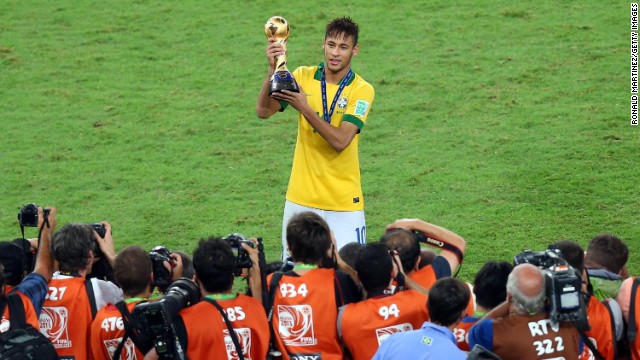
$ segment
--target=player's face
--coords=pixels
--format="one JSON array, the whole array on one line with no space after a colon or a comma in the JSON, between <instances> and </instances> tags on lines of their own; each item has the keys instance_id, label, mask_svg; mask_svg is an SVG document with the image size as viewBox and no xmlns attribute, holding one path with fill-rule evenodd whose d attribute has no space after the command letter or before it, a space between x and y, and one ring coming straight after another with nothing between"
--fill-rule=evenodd
<instances>
[{"instance_id":1,"label":"player's face","mask_svg":"<svg viewBox=\"0 0 640 360\"><path fill-rule=\"evenodd\" d=\"M326 69L334 73L346 72L350 65L351 58L358 53L359 45L354 43L354 40L352 36L344 36L341 34L335 37L328 37L324 39L323 44L324 54Z\"/></svg>"}]
</instances>

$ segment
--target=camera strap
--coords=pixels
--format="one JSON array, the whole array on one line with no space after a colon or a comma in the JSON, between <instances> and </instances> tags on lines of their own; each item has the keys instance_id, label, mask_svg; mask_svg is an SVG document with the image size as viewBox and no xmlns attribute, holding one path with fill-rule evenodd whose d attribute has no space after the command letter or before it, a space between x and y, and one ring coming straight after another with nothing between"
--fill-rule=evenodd
<instances>
[{"instance_id":1,"label":"camera strap","mask_svg":"<svg viewBox=\"0 0 640 360\"><path fill-rule=\"evenodd\" d=\"M219 312L223 318L227 327L230 336L235 346L237 355L240 360L244 360L243 350L241 346L237 335L233 327L226 314L219 304L214 300L205 296L204 300L212 304Z\"/></svg>"},{"instance_id":2,"label":"camera strap","mask_svg":"<svg viewBox=\"0 0 640 360\"><path fill-rule=\"evenodd\" d=\"M635 311L637 290L640 285L640 278L635 278L632 284L632 288L630 296L629 307L629 312L627 334L627 338L630 344L633 344L636 338L637 334L636 322L635 320L636 316Z\"/></svg>"},{"instance_id":3,"label":"camera strap","mask_svg":"<svg viewBox=\"0 0 640 360\"><path fill-rule=\"evenodd\" d=\"M136 347L143 353L147 352L152 348L146 346L134 329L138 328L137 317L134 316L129 312L126 301L120 301L114 305L119 311L121 315L124 327L124 334L121 341L115 351L114 351L112 359L115 360L120 359L120 356L127 339L131 339ZM142 303L147 301L145 300L139 302Z\"/></svg>"},{"instance_id":4,"label":"camera strap","mask_svg":"<svg viewBox=\"0 0 640 360\"><path fill-rule=\"evenodd\" d=\"M97 313L97 307L96 303L95 292L93 286L93 284L90 278L89 278L84 281L85 285L86 292L88 296L91 310L92 319L94 319Z\"/></svg>"},{"instance_id":5,"label":"camera strap","mask_svg":"<svg viewBox=\"0 0 640 360\"><path fill-rule=\"evenodd\" d=\"M583 330L578 327L576 327L582 339L584 344L592 353L597 360L605 360L604 358L597 349L593 343L586 334Z\"/></svg>"},{"instance_id":6,"label":"camera strap","mask_svg":"<svg viewBox=\"0 0 640 360\"><path fill-rule=\"evenodd\" d=\"M616 339L616 325L614 317L613 312L609 303L609 299L604 299L606 300L601 301L605 306L609 315L610 325L611 323L612 335L612 343L614 351L614 359L617 359L618 351L618 342ZM616 301L612 299L611 299L611 301Z\"/></svg>"},{"instance_id":7,"label":"camera strap","mask_svg":"<svg viewBox=\"0 0 640 360\"><path fill-rule=\"evenodd\" d=\"M273 274L269 284L268 300L265 306L266 310L267 318L269 325L270 332L269 351L268 358L272 358L275 356L281 356L282 354L276 350L275 343L275 332L272 321L273 315L273 310L274 300L277 288L280 281L284 273L280 271L273 272Z\"/></svg>"},{"instance_id":8,"label":"camera strap","mask_svg":"<svg viewBox=\"0 0 640 360\"><path fill-rule=\"evenodd\" d=\"M432 238L425 234L419 231L413 232L417 235L418 241L430 246L440 248L441 250L445 250L453 253L457 257L460 267L463 261L464 255L461 250L457 247L443 240Z\"/></svg>"}]
</instances>

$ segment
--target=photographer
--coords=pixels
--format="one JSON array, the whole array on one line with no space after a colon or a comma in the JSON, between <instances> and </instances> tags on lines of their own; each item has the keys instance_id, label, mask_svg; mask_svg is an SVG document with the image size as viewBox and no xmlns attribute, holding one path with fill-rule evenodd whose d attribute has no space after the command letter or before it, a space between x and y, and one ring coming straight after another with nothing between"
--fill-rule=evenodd
<instances>
[{"instance_id":1,"label":"photographer","mask_svg":"<svg viewBox=\"0 0 640 360\"><path fill-rule=\"evenodd\" d=\"M389 249L398 251L404 271L410 277L428 290L436 280L444 277L451 276L462 262L466 247L466 241L460 236L449 230L419 219L400 219L387 226L387 232L381 237L380 242L386 244ZM441 250L437 257L427 266L419 268L420 258L420 242L422 238L427 245L439 247Z\"/></svg>"},{"instance_id":2,"label":"photographer","mask_svg":"<svg viewBox=\"0 0 640 360\"><path fill-rule=\"evenodd\" d=\"M471 315L466 315L453 331L458 346L461 350L470 351L467 335L471 327L477 323L483 316L506 300L506 286L508 277L513 268L510 263L502 261L487 261L474 278L473 289L473 293L475 296L475 312Z\"/></svg>"},{"instance_id":3,"label":"photographer","mask_svg":"<svg viewBox=\"0 0 640 360\"><path fill-rule=\"evenodd\" d=\"M85 280L86 275L91 271L98 247L112 265L115 260L115 253L111 231L111 226L106 222L102 222L106 229L104 238L99 236L90 225L74 224L68 224L64 226L53 235L52 249L55 260L58 261L59 271L54 273L49 285L48 295L39 319L41 331L50 339L59 355L63 359L68 358L85 359L90 358L90 327L97 310L108 303L116 303L122 299L122 291L113 283L93 278Z\"/></svg>"},{"instance_id":4,"label":"photographer","mask_svg":"<svg viewBox=\"0 0 640 360\"><path fill-rule=\"evenodd\" d=\"M626 266L629 254L628 246L623 241L623 240L612 234L601 234L590 240L585 254L584 265L587 270L594 295L601 301L607 298L616 298L622 282L629 276Z\"/></svg>"},{"instance_id":5,"label":"photographer","mask_svg":"<svg viewBox=\"0 0 640 360\"><path fill-rule=\"evenodd\" d=\"M47 285L50 280L52 275L54 262L52 257L51 250L50 241L55 228L57 209L50 207L45 211L42 207L37 207L37 218L33 225L37 226L40 232L40 242L33 271L25 276L26 268L26 259L20 262L10 261L16 259L3 259L2 264L7 266L3 268L3 281L0 287L0 296L5 296L12 292L17 293L22 301L24 308L27 322L37 329L39 328L38 317L40 313L47 294ZM6 331L9 327L9 323L4 322L0 328L0 332ZM9 319L8 307L3 315L4 320ZM13 243L6 243L11 247L19 247ZM20 254L24 255L23 249L17 249Z\"/></svg>"},{"instance_id":6,"label":"photographer","mask_svg":"<svg viewBox=\"0 0 640 360\"><path fill-rule=\"evenodd\" d=\"M395 266L386 246L380 243L369 243L363 246L356 243L351 243L361 247L355 259L355 267L358 276L367 294L367 299L359 302L348 304L340 308L337 323L338 333L354 360L367 360L372 358L381 343L391 334L402 331L408 331L420 328L424 322L430 318L426 305L427 295L418 291L412 290L401 291L394 294L390 291L391 283L397 273L403 271Z\"/></svg>"},{"instance_id":7,"label":"photographer","mask_svg":"<svg viewBox=\"0 0 640 360\"><path fill-rule=\"evenodd\" d=\"M569 240L561 240L550 246L561 251L563 257L578 273L581 277L582 281L582 286L581 293L585 300L585 306L590 330L584 332L591 342L593 342L597 350L604 359L608 360L612 360L616 358L616 342L622 339L624 325L622 314L620 307L616 301L610 298L599 300L593 293L592 288L589 284L589 277L585 268L584 258L584 250L577 242ZM583 359L591 359L593 356L590 349L586 348L580 358Z\"/></svg>"},{"instance_id":8,"label":"photographer","mask_svg":"<svg viewBox=\"0 0 640 360\"><path fill-rule=\"evenodd\" d=\"M524 263L514 267L508 278L507 285L507 301L494 309L475 325L471 329L469 333L469 345L472 349L477 343L500 356L503 360L514 359L547 359L554 358L577 359L583 348L578 331L570 322L552 323L549 316L543 307L546 299L545 284L545 277L541 269L529 263Z\"/></svg>"},{"instance_id":9,"label":"photographer","mask_svg":"<svg viewBox=\"0 0 640 360\"><path fill-rule=\"evenodd\" d=\"M221 238L201 239L193 255L193 264L195 271L194 279L200 288L203 298L199 303L181 310L174 324L182 349L186 350L186 356L191 359L216 359L237 358L240 349L246 359L265 359L268 352L269 330L265 312L261 303L255 298L236 293L232 290L237 263L229 242ZM242 242L240 246L250 255L252 269L258 269L258 276L253 272L249 275L259 279L258 250ZM153 349L145 358L152 359L157 358L157 349ZM233 332L229 331L225 319L232 326ZM221 311L225 312L225 317L222 316ZM241 348L237 350L236 343ZM220 306L220 311L216 306Z\"/></svg>"},{"instance_id":10,"label":"photographer","mask_svg":"<svg viewBox=\"0 0 640 360\"><path fill-rule=\"evenodd\" d=\"M430 320L423 323L420 329L404 332L396 332L383 342L373 358L374 360L395 359L441 359L458 360L467 359L467 354L458 348L452 332L454 328L465 315L465 310L470 298L470 291L465 283L457 279L449 277L435 281L430 291L426 306L430 315Z\"/></svg>"},{"instance_id":11,"label":"photographer","mask_svg":"<svg viewBox=\"0 0 640 360\"><path fill-rule=\"evenodd\" d=\"M107 360L113 359L117 348L120 347L120 359L142 359L144 352L134 346L131 333L127 335L128 339L123 346L119 346L125 334L125 322L129 319L123 319L122 310L129 315L137 304L148 301L153 291L154 276L152 266L152 260L148 252L138 246L129 246L120 251L115 260L113 271L115 279L123 291L124 301L116 304L108 304L99 310L91 326L91 349L94 360ZM171 259L174 264L172 281L182 277L182 258L177 254L171 253ZM172 266L165 261L163 264L168 271ZM126 306L126 309L121 309L120 306Z\"/></svg>"},{"instance_id":12,"label":"photographer","mask_svg":"<svg viewBox=\"0 0 640 360\"><path fill-rule=\"evenodd\" d=\"M351 276L357 277L354 271L339 258L329 227L322 217L312 212L301 212L292 217L286 228L286 236L288 249L293 258L294 266L292 271L273 273L268 287L273 295L273 311L272 324L275 331L277 348L282 353L284 358L301 359L317 357L326 360L343 358L344 350L337 333L337 315L339 306L361 300L361 292ZM343 269L352 274L338 270Z\"/></svg>"}]
</instances>

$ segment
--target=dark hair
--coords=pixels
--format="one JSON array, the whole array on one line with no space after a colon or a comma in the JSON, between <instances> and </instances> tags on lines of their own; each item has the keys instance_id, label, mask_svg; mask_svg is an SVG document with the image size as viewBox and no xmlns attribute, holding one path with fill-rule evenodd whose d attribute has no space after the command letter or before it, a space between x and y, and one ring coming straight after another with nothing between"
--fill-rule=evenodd
<instances>
[{"instance_id":1,"label":"dark hair","mask_svg":"<svg viewBox=\"0 0 640 360\"><path fill-rule=\"evenodd\" d=\"M357 24L349 17L344 17L340 18L336 18L327 24L326 29L325 35L325 39L331 37L337 37L341 36L345 38L348 37L353 37L354 41L353 46L358 45L359 28Z\"/></svg>"},{"instance_id":2,"label":"dark hair","mask_svg":"<svg viewBox=\"0 0 640 360\"><path fill-rule=\"evenodd\" d=\"M266 274L264 275L268 275L275 272L280 270L285 262L277 260L266 264L265 270Z\"/></svg>"},{"instance_id":3,"label":"dark hair","mask_svg":"<svg viewBox=\"0 0 640 360\"><path fill-rule=\"evenodd\" d=\"M339 251L340 258L348 265L355 270L355 264L359 251L364 247L359 243L355 242L351 242L344 245Z\"/></svg>"},{"instance_id":4,"label":"dark hair","mask_svg":"<svg viewBox=\"0 0 640 360\"><path fill-rule=\"evenodd\" d=\"M577 270L579 274L582 274L584 267L584 261L585 257L583 248L575 241L571 240L561 240L549 246L550 249L557 249L561 251L561 257L566 260L568 264Z\"/></svg>"},{"instance_id":5,"label":"dark hair","mask_svg":"<svg viewBox=\"0 0 640 360\"><path fill-rule=\"evenodd\" d=\"M619 238L612 234L602 234L593 238L590 242L587 249L586 259L588 264L597 263L607 270L617 274L627 262L629 254L628 246Z\"/></svg>"},{"instance_id":6,"label":"dark hair","mask_svg":"<svg viewBox=\"0 0 640 360\"><path fill-rule=\"evenodd\" d=\"M208 239L201 239L193 255L193 264L197 278L207 292L214 293L218 293L228 291L233 287L235 259L229 243L220 237L211 237Z\"/></svg>"},{"instance_id":7,"label":"dark hair","mask_svg":"<svg viewBox=\"0 0 640 360\"><path fill-rule=\"evenodd\" d=\"M408 230L398 228L387 231L380 239L380 242L386 245L389 250L397 250L404 272L408 274L413 270L417 260L420 256L420 245L414 233Z\"/></svg>"},{"instance_id":8,"label":"dark hair","mask_svg":"<svg viewBox=\"0 0 640 360\"><path fill-rule=\"evenodd\" d=\"M436 281L429 291L429 296L427 302L427 306L429 313L431 322L446 327L456 323L460 319L463 312L466 311L470 297L470 292L468 287L465 283L458 279L450 277L446 277Z\"/></svg>"},{"instance_id":9,"label":"dark hair","mask_svg":"<svg viewBox=\"0 0 640 360\"><path fill-rule=\"evenodd\" d=\"M175 253L179 255L182 259L183 269L183 277L190 279L192 279L195 272L193 264L193 262L190 256L183 251L177 250L173 251L173 253Z\"/></svg>"},{"instance_id":10,"label":"dark hair","mask_svg":"<svg viewBox=\"0 0 640 360\"><path fill-rule=\"evenodd\" d=\"M383 290L389 286L391 279L391 273L393 268L392 259L386 246L381 243L369 243L361 248L355 261L355 269L362 284L368 293L372 293Z\"/></svg>"},{"instance_id":11,"label":"dark hair","mask_svg":"<svg viewBox=\"0 0 640 360\"><path fill-rule=\"evenodd\" d=\"M3 265L0 262L0 296L4 295L5 280L4 269Z\"/></svg>"},{"instance_id":12,"label":"dark hair","mask_svg":"<svg viewBox=\"0 0 640 360\"><path fill-rule=\"evenodd\" d=\"M58 261L60 271L67 272L76 272L86 268L91 250L95 255L97 248L97 243L94 236L94 231L90 225L80 224L67 224L54 233L52 240L52 250L55 260Z\"/></svg>"},{"instance_id":13,"label":"dark hair","mask_svg":"<svg viewBox=\"0 0 640 360\"><path fill-rule=\"evenodd\" d=\"M487 261L476 275L474 281L473 292L476 296L475 300L478 305L488 309L492 309L506 300L506 285L509 273L512 271L513 267L509 262L501 261Z\"/></svg>"},{"instance_id":14,"label":"dark hair","mask_svg":"<svg viewBox=\"0 0 640 360\"><path fill-rule=\"evenodd\" d=\"M432 249L421 247L420 252L420 261L418 267L421 268L426 266L432 264L432 263L438 255L439 254Z\"/></svg>"},{"instance_id":15,"label":"dark hair","mask_svg":"<svg viewBox=\"0 0 640 360\"><path fill-rule=\"evenodd\" d=\"M306 211L299 213L292 217L289 222L286 229L286 238L289 251L295 261L316 265L323 267L335 267L335 260L332 262L327 255L332 246L331 233L328 225L324 219L315 213Z\"/></svg>"},{"instance_id":16,"label":"dark hair","mask_svg":"<svg viewBox=\"0 0 640 360\"><path fill-rule=\"evenodd\" d=\"M133 297L145 291L150 284L151 280L152 264L149 253L139 246L128 246L120 251L114 262L113 271L115 280L126 296Z\"/></svg>"}]
</instances>

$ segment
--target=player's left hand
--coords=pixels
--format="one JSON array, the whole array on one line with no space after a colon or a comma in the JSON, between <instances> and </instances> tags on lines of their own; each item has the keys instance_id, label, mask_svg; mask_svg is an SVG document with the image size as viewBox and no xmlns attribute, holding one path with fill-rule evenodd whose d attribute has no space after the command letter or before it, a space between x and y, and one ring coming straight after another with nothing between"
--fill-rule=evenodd
<instances>
[{"instance_id":1,"label":"player's left hand","mask_svg":"<svg viewBox=\"0 0 640 360\"><path fill-rule=\"evenodd\" d=\"M305 106L309 106L306 98L306 94L303 89L299 86L299 92L295 92L288 90L283 90L272 94L271 97L278 100L284 101L288 103L294 108L300 112Z\"/></svg>"}]
</instances>

